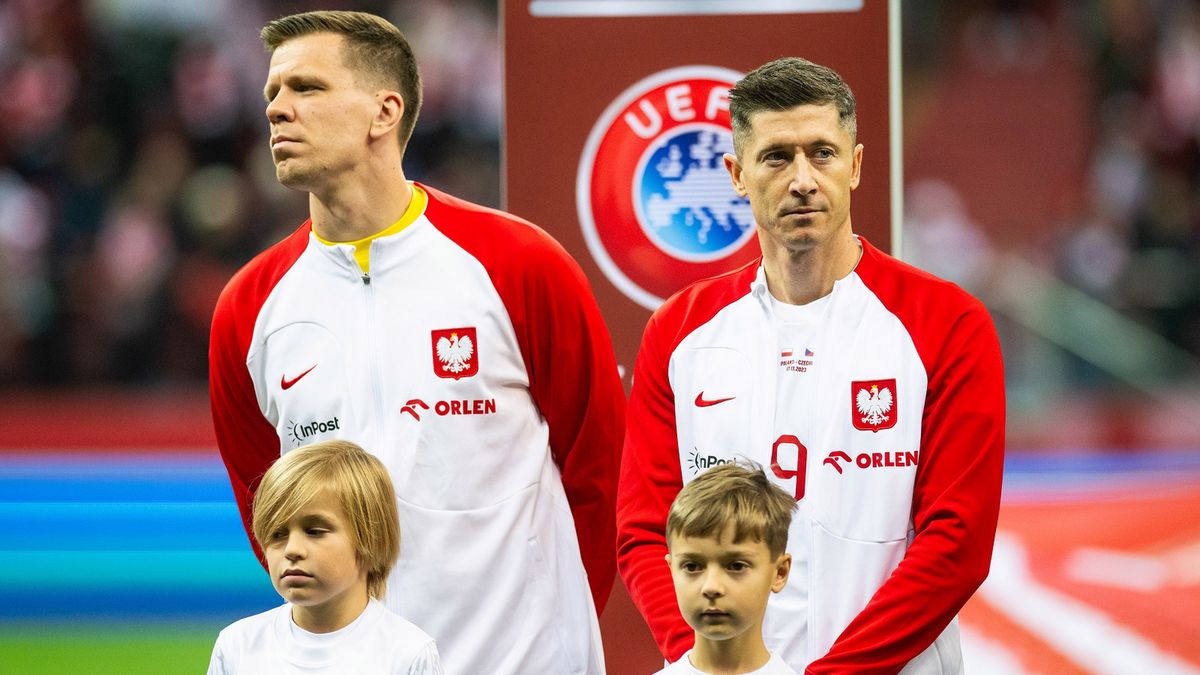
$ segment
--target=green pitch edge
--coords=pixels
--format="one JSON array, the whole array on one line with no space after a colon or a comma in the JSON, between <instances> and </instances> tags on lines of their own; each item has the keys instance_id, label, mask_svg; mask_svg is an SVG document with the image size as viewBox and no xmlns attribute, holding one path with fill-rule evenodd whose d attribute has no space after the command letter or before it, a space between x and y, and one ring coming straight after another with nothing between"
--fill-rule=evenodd
<instances>
[{"instance_id":1,"label":"green pitch edge","mask_svg":"<svg viewBox=\"0 0 1200 675\"><path fill-rule=\"evenodd\" d=\"M67 628L52 630L16 629L6 628L0 635L0 672L27 675L75 675L79 673L137 675L201 674L205 672L216 635L222 626L215 626L204 628L190 628L148 629L142 626L121 629Z\"/></svg>"}]
</instances>

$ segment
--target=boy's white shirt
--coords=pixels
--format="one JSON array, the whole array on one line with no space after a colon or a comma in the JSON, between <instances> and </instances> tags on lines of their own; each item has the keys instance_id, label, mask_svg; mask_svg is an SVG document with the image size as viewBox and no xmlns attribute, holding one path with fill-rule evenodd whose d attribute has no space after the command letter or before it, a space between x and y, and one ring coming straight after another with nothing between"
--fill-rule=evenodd
<instances>
[{"instance_id":1,"label":"boy's white shirt","mask_svg":"<svg viewBox=\"0 0 1200 675\"><path fill-rule=\"evenodd\" d=\"M297 626L292 619L290 603L235 622L219 633L209 665L208 675L222 675L270 673L282 675L354 673L358 675L444 675L434 639L413 624L385 608L381 603L372 599L359 617L342 629L324 634L311 633Z\"/></svg>"},{"instance_id":2,"label":"boy's white shirt","mask_svg":"<svg viewBox=\"0 0 1200 675\"><path fill-rule=\"evenodd\" d=\"M698 669L691 663L690 658L693 650L688 650L680 659L659 671L654 675L711 675ZM743 675L799 675L778 656L772 653L768 662L758 669L744 673Z\"/></svg>"}]
</instances>

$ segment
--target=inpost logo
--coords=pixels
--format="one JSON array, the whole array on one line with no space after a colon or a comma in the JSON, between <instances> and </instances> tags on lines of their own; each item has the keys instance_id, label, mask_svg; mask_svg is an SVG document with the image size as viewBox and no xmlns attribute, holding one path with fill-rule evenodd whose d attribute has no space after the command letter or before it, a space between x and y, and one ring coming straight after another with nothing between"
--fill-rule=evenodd
<instances>
[{"instance_id":1,"label":"inpost logo","mask_svg":"<svg viewBox=\"0 0 1200 675\"><path fill-rule=\"evenodd\" d=\"M296 446L318 435L341 429L340 424L340 419L335 416L329 420L319 421L309 421L301 422L289 421L289 436Z\"/></svg>"},{"instance_id":2,"label":"inpost logo","mask_svg":"<svg viewBox=\"0 0 1200 675\"><path fill-rule=\"evenodd\" d=\"M693 474L697 474L701 471L723 464L733 461L732 459L723 458L712 455L702 455L698 449L695 449L688 454L688 467Z\"/></svg>"}]
</instances>

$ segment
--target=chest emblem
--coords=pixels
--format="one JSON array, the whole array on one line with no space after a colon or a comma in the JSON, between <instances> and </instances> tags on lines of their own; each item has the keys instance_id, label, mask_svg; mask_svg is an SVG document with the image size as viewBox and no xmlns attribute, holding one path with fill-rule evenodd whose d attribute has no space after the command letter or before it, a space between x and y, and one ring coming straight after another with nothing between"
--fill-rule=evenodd
<instances>
[{"instance_id":1,"label":"chest emblem","mask_svg":"<svg viewBox=\"0 0 1200 675\"><path fill-rule=\"evenodd\" d=\"M431 337L434 373L440 377L448 379L459 379L476 375L478 371L477 336L475 327L456 328L435 330L431 331Z\"/></svg>"},{"instance_id":2,"label":"chest emblem","mask_svg":"<svg viewBox=\"0 0 1200 675\"><path fill-rule=\"evenodd\" d=\"M890 379L863 381L851 381L851 404L853 425L856 429L875 432L895 426L898 414L898 407L896 397L896 379Z\"/></svg>"}]
</instances>

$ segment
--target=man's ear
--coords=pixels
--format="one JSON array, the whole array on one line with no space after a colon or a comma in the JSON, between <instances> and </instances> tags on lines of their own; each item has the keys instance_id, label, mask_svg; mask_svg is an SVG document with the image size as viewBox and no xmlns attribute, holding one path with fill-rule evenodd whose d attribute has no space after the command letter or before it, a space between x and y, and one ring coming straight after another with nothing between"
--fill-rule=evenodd
<instances>
[{"instance_id":1,"label":"man's ear","mask_svg":"<svg viewBox=\"0 0 1200 675\"><path fill-rule=\"evenodd\" d=\"M396 134L404 114L405 107L403 99L398 92L382 90L376 94L379 106L370 128L371 137L377 139Z\"/></svg>"},{"instance_id":2,"label":"man's ear","mask_svg":"<svg viewBox=\"0 0 1200 675\"><path fill-rule=\"evenodd\" d=\"M856 145L853 151L850 186L852 190L856 189L860 183L862 162L864 146L861 143Z\"/></svg>"},{"instance_id":3,"label":"man's ear","mask_svg":"<svg viewBox=\"0 0 1200 675\"><path fill-rule=\"evenodd\" d=\"M732 154L727 153L723 155L723 161L726 169L729 173L732 184L737 194L741 197L745 197L747 193L742 180L742 167L737 157Z\"/></svg>"}]
</instances>

